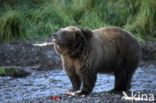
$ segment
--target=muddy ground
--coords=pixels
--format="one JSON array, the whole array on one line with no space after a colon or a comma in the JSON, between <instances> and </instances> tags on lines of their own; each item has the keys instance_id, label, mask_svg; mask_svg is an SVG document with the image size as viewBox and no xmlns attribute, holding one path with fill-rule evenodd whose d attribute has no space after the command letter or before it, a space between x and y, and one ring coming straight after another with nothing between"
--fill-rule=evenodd
<instances>
[{"instance_id":1,"label":"muddy ground","mask_svg":"<svg viewBox=\"0 0 156 103\"><path fill-rule=\"evenodd\" d=\"M13 66L31 73L29 76L22 78L4 77L0 77L0 103L51 103L57 101L51 100L51 96L57 96L61 98L61 102L69 103L73 103L77 102L78 103L82 102L87 103L119 103L123 102L127 103L132 102L137 102L130 100L132 101L122 99L124 94L112 94L105 92L113 88L114 78L112 75L98 74L98 78L95 87L93 91L89 96L84 98L80 97L71 97L64 94L67 90L71 88L71 83L62 69L61 64L61 60L59 56L55 52L52 46L46 46L38 45L34 46L34 44L45 43L51 40L35 39L30 41L18 41L10 43L0 43L0 66L7 68ZM132 82L132 86L131 90L128 94L128 96L131 96L131 92L135 90L135 94L138 96L143 94L147 94L147 98L149 99L151 95L155 95L153 103L156 102L156 64L155 57L152 55L156 53L156 42L149 42L146 44L142 44L142 49L143 53L142 60L143 60L134 75ZM145 101L140 102L146 102Z\"/></svg>"}]
</instances>

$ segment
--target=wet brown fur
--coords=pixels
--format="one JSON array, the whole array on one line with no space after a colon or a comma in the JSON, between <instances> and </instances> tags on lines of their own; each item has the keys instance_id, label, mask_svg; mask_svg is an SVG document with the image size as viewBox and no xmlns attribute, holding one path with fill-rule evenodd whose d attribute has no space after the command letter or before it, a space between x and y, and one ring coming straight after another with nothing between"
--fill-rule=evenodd
<instances>
[{"instance_id":1,"label":"wet brown fur","mask_svg":"<svg viewBox=\"0 0 156 103\"><path fill-rule=\"evenodd\" d=\"M130 89L130 84L132 77L134 73L137 68L140 58L140 47L138 43L134 37L133 38L132 34L120 28L116 27L108 27L94 30L77 28L77 27L70 26L60 30L55 34L56 39L60 36L60 41L58 38L60 44L54 43L55 49L57 53L61 55L62 59L62 63L64 71L66 72L73 86L73 91L81 89L80 88L82 82L83 84L82 89L80 93L81 94L89 94L92 90L95 84L97 75L98 72L105 73L113 73L115 77L114 89L112 90L117 91L124 91ZM65 38L59 35L64 34L62 33L69 35L73 35L65 40L63 39ZM69 44L69 40L70 38L70 42Z\"/></svg>"}]
</instances>

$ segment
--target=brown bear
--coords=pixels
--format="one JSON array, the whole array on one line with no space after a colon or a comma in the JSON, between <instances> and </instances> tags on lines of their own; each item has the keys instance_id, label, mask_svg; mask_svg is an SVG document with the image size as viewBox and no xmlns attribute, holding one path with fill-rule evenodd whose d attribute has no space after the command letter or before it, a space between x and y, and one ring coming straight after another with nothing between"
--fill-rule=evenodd
<instances>
[{"instance_id":1,"label":"brown bear","mask_svg":"<svg viewBox=\"0 0 156 103\"><path fill-rule=\"evenodd\" d=\"M76 91L80 89L81 85L82 84L83 84L82 88L80 92L75 92L74 95L87 95L91 93L95 84L98 72L103 73L109 73L114 74L115 78L114 89L111 91L125 91L129 89L130 89L130 83L133 75L139 63L140 59L141 52L139 44L132 34L118 27L106 27L98 29L95 30L78 28L73 26L69 26L67 27L59 30L59 31L52 35L54 46L56 52L61 55L63 68L64 70L67 74L72 84L72 91Z\"/></svg>"}]
</instances>

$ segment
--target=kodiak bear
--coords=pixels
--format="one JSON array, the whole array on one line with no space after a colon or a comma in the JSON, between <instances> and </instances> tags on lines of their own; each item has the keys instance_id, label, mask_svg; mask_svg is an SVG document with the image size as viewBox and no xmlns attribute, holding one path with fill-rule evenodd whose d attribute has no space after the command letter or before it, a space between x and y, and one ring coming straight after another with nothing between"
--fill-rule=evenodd
<instances>
[{"instance_id":1,"label":"kodiak bear","mask_svg":"<svg viewBox=\"0 0 156 103\"><path fill-rule=\"evenodd\" d=\"M62 59L62 63L64 71L66 72L72 84L72 90L75 96L81 95L85 96L91 93L94 87L96 81L97 75L98 72L103 73L109 73L114 74L115 78L114 89L110 90L113 92L124 91L130 89L131 85L130 85L132 77L135 71L136 70L140 60L141 52L139 44L132 34L118 27L106 27L98 29L95 30L78 28L73 26L69 26L67 27L59 30L59 31L52 35L55 51L60 55ZM81 89L80 91L81 84L83 84ZM79 93L75 91L80 90Z\"/></svg>"}]
</instances>

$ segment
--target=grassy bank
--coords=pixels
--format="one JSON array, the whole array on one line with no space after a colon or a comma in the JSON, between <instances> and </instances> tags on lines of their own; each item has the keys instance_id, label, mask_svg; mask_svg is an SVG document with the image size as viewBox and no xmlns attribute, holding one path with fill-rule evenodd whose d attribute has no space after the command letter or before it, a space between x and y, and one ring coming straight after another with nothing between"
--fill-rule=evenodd
<instances>
[{"instance_id":1,"label":"grassy bank","mask_svg":"<svg viewBox=\"0 0 156 103\"><path fill-rule=\"evenodd\" d=\"M152 40L156 40L156 0L0 0L0 42L21 39L28 39L40 37L47 37L60 28L70 25L78 26L83 27L88 27L93 29L102 27L107 26L119 26L131 32L141 41L148 39Z\"/></svg>"}]
</instances>

